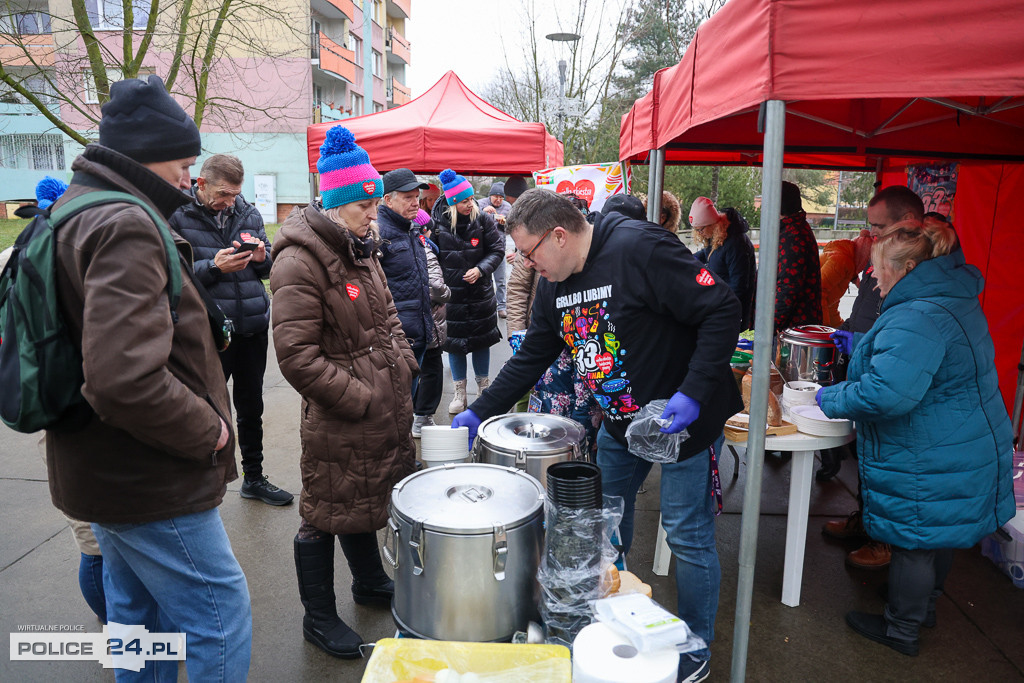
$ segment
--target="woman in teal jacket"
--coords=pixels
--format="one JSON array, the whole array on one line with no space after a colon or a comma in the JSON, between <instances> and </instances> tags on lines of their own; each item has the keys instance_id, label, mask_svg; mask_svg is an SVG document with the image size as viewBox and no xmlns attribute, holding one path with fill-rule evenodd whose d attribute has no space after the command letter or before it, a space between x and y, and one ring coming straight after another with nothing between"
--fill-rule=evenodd
<instances>
[{"instance_id":1,"label":"woman in teal jacket","mask_svg":"<svg viewBox=\"0 0 1024 683\"><path fill-rule=\"evenodd\" d=\"M1011 473L1012 436L1010 422L998 388L993 345L978 298L984 284L980 271L965 262L961 251L949 253L956 240L952 229L901 223L872 247L872 261L883 301L879 319L868 333L857 336L846 382L819 390L818 402L826 416L856 420L865 529L872 538L892 545L889 590L884 616L850 611L845 620L856 632L908 655L917 655L920 625L935 626L935 603L951 564L954 548L968 548L1012 518L1015 512Z\"/></svg>"}]
</instances>

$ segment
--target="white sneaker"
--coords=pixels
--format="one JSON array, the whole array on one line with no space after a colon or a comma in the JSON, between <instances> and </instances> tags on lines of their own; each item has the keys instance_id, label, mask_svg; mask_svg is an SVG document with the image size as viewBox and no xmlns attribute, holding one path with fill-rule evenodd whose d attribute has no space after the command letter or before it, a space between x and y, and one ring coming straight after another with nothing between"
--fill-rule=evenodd
<instances>
[{"instance_id":1,"label":"white sneaker","mask_svg":"<svg viewBox=\"0 0 1024 683\"><path fill-rule=\"evenodd\" d=\"M436 426L432 415L423 415L425 416L415 415L411 431L413 438L421 438L422 427L427 426Z\"/></svg>"}]
</instances>

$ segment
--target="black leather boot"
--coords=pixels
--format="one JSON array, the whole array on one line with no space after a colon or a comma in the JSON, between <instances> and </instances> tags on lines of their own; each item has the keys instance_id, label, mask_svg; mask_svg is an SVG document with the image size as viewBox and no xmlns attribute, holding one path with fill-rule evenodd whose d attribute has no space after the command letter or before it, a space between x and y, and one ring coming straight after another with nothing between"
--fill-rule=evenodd
<instances>
[{"instance_id":1,"label":"black leather boot","mask_svg":"<svg viewBox=\"0 0 1024 683\"><path fill-rule=\"evenodd\" d=\"M360 605L369 606L390 607L394 593L394 583L385 573L377 544L377 537L375 533L338 534L339 541L353 576L352 591L354 602Z\"/></svg>"},{"instance_id":2,"label":"black leather boot","mask_svg":"<svg viewBox=\"0 0 1024 683\"><path fill-rule=\"evenodd\" d=\"M345 623L337 614L334 586L334 554L333 539L329 534L320 539L303 540L296 536L294 540L294 554L300 597L306 613L303 619L303 632L305 639L333 656L346 659L353 659L361 657L359 646L363 643L362 638Z\"/></svg>"}]
</instances>

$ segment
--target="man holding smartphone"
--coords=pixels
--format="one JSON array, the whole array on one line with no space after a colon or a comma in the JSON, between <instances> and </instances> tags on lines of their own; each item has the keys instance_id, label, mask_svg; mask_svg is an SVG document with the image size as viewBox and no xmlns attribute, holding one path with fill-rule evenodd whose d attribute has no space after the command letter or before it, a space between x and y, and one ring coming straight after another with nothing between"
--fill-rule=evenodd
<instances>
[{"instance_id":1,"label":"man holding smartphone","mask_svg":"<svg viewBox=\"0 0 1024 683\"><path fill-rule=\"evenodd\" d=\"M244 479L240 492L242 497L260 500L269 505L282 506L292 502L293 495L270 483L263 470L262 390L267 358L270 302L262 280L268 278L272 263L270 245L260 213L240 195L245 170L238 158L232 155L216 154L206 160L191 189L193 201L182 207L171 217L170 223L192 246L194 253L194 270L199 281L205 286L235 327L231 345L219 354L226 380L233 378L233 396Z\"/></svg>"}]
</instances>

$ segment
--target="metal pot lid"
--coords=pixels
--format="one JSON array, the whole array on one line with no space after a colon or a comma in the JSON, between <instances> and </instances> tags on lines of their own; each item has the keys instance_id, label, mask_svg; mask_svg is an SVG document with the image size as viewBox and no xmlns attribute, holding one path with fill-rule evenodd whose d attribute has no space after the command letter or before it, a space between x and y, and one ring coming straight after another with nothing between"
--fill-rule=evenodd
<instances>
[{"instance_id":1,"label":"metal pot lid","mask_svg":"<svg viewBox=\"0 0 1024 683\"><path fill-rule=\"evenodd\" d=\"M585 431L579 423L571 419L546 413L514 413L495 416L483 422L478 429L479 446L501 453L516 454L522 450L528 456L541 456L565 453L580 445L585 438Z\"/></svg>"},{"instance_id":2,"label":"metal pot lid","mask_svg":"<svg viewBox=\"0 0 1024 683\"><path fill-rule=\"evenodd\" d=\"M449 464L441 467L428 468L405 478L394 487L391 500L392 510L408 522L422 521L424 529L457 534L492 533L495 526L516 527L532 518L543 506L544 492L540 482L516 468L485 464Z\"/></svg>"},{"instance_id":3,"label":"metal pot lid","mask_svg":"<svg viewBox=\"0 0 1024 683\"><path fill-rule=\"evenodd\" d=\"M821 345L834 346L829 336L836 331L835 328L823 325L804 325L784 330L780 335L781 341L799 345L805 345L816 346Z\"/></svg>"}]
</instances>

